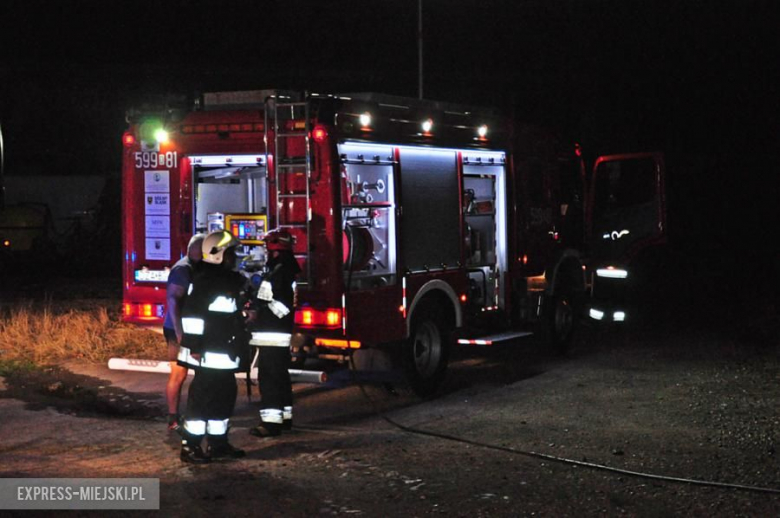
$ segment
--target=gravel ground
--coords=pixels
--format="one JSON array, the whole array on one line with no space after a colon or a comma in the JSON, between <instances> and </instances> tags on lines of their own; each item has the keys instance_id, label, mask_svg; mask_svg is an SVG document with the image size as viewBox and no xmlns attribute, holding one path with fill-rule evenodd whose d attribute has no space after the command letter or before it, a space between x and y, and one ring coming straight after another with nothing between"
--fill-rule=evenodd
<instances>
[{"instance_id":1,"label":"gravel ground","mask_svg":"<svg viewBox=\"0 0 780 518\"><path fill-rule=\"evenodd\" d=\"M563 359L546 356L539 346L520 343L497 348L461 351L440 397L419 402L403 390L393 396L379 386L347 387L299 393L295 431L279 439L255 440L245 432L254 423L256 407L241 402L233 423L232 441L249 452L246 460L193 467L179 463L175 438L166 435L159 398L136 386L129 392L99 377L77 376L58 369L4 380L1 476L118 477L160 477L163 509L169 515L205 516L214 514L288 516L350 515L367 516L715 516L780 516L780 472L777 452L780 424L780 366L777 343L741 339L721 330L683 329L618 331L584 329L572 353ZM701 486L588 467L585 463L652 475L773 489L775 493L729 487ZM380 417L377 412L401 425L424 433L402 430ZM551 458L576 460L579 465Z\"/></svg>"},{"instance_id":2,"label":"gravel ground","mask_svg":"<svg viewBox=\"0 0 780 518\"><path fill-rule=\"evenodd\" d=\"M161 394L165 379L153 375L121 376L103 367L74 363L0 378L0 477L151 477L161 479L162 511L169 516L332 516L675 516L780 516L780 340L780 322L775 306L733 314L734 307L712 305L692 317L667 318L662 325L634 325L619 329L583 328L567 357L552 357L533 341L458 351L441 395L423 402L401 387L393 394L379 386L348 386L297 390L295 431L276 439L256 440L245 432L255 424L257 406L240 396L231 434L234 443L248 451L247 459L204 466L183 465L177 458L178 438L166 433ZM116 304L116 294L97 291L93 301L75 296L71 285L38 289L70 304ZM695 485L690 480L709 481L716 485Z\"/></svg>"}]
</instances>

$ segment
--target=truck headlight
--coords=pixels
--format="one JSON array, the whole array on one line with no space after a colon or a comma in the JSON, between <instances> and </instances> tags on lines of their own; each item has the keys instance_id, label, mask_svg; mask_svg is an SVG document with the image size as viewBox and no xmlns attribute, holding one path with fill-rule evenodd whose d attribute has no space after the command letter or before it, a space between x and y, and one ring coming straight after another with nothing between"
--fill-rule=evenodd
<instances>
[{"instance_id":1,"label":"truck headlight","mask_svg":"<svg viewBox=\"0 0 780 518\"><path fill-rule=\"evenodd\" d=\"M610 278L623 279L627 278L628 273L627 270L613 267L614 266L609 266L605 268L601 268L596 270L596 275L599 277Z\"/></svg>"}]
</instances>

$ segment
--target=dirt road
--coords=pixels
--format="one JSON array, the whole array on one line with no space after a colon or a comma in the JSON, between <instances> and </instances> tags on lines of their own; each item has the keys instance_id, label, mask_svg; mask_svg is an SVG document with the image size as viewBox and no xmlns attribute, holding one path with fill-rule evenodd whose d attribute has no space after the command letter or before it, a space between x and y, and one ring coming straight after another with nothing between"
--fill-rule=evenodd
<instances>
[{"instance_id":1,"label":"dirt road","mask_svg":"<svg viewBox=\"0 0 780 518\"><path fill-rule=\"evenodd\" d=\"M777 343L742 341L718 330L688 329L661 332L605 333L586 328L569 356L561 358L550 357L531 341L459 352L441 396L422 402L400 386L395 395L379 385L297 386L295 431L277 439L257 440L246 433L256 420L256 403L248 403L241 387L231 441L249 452L246 459L203 466L186 466L178 460L177 439L167 434L162 417L164 376L149 374L120 375L101 366L70 365L81 377L58 370L2 380L0 406L1 477L153 477L161 480L161 510L170 516L318 516L322 515L391 516L615 516L780 516L780 466L777 449L780 444L780 366ZM739 485L751 488L714 487L644 477L585 466L592 464L655 475ZM526 452L579 461L579 465L530 455ZM751 487L775 489L775 493L756 491ZM404 430L384 419L421 432Z\"/></svg>"}]
</instances>

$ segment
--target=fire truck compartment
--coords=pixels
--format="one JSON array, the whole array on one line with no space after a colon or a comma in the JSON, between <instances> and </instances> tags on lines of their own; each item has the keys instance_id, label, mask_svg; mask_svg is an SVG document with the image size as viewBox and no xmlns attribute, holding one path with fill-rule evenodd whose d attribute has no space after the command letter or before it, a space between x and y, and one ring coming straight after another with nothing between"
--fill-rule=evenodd
<instances>
[{"instance_id":1,"label":"fire truck compartment","mask_svg":"<svg viewBox=\"0 0 780 518\"><path fill-rule=\"evenodd\" d=\"M343 232L342 241L345 283L353 290L395 284L396 258L396 199L392 158L394 149L389 146L343 143L338 146L342 164L341 177L341 189Z\"/></svg>"},{"instance_id":2,"label":"fire truck compartment","mask_svg":"<svg viewBox=\"0 0 780 518\"><path fill-rule=\"evenodd\" d=\"M200 232L216 231L216 228L209 228L209 214L239 213L244 214L264 214L268 211L265 203L267 189L266 170L262 158L252 155L251 156L211 157L191 157L193 179L194 197L195 231Z\"/></svg>"}]
</instances>

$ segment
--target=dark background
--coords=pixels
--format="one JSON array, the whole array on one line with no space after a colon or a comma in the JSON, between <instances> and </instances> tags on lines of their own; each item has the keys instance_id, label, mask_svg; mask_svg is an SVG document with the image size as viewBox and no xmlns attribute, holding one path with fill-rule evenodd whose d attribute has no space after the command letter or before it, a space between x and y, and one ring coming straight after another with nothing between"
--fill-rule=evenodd
<instances>
[{"instance_id":1,"label":"dark background","mask_svg":"<svg viewBox=\"0 0 780 518\"><path fill-rule=\"evenodd\" d=\"M750 298L756 293L774 305L778 281L778 140L780 125L780 15L775 1L534 0L424 0L425 98L498 106L523 121L543 125L579 143L591 154L621 151L658 150L667 154L670 222L674 240L703 285L727 286L731 295ZM0 116L6 140L6 174L96 174L118 179L125 109L165 94L201 91L285 87L322 91L372 91L417 96L417 1L279 1L223 2L174 0L156 2L27 0L0 3Z\"/></svg>"}]
</instances>

